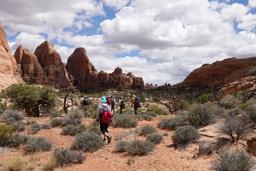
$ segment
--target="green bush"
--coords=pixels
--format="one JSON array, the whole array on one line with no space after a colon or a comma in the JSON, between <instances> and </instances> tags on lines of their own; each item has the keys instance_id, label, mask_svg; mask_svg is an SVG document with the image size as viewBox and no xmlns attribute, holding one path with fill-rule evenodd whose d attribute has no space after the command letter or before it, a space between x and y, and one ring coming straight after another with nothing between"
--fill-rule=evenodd
<instances>
[{"instance_id":1,"label":"green bush","mask_svg":"<svg viewBox=\"0 0 256 171\"><path fill-rule=\"evenodd\" d=\"M55 161L58 167L63 167L74 164L82 163L84 160L85 159L82 153L83 152L72 151L68 149L62 148L57 148L59 149L55 149L53 154L54 158Z\"/></svg>"},{"instance_id":2,"label":"green bush","mask_svg":"<svg viewBox=\"0 0 256 171\"><path fill-rule=\"evenodd\" d=\"M0 146L4 146L8 145L9 139L12 135L14 131L13 127L10 126L5 124L0 124Z\"/></svg>"},{"instance_id":3,"label":"green bush","mask_svg":"<svg viewBox=\"0 0 256 171\"><path fill-rule=\"evenodd\" d=\"M141 136L147 136L149 134L156 132L156 130L153 126L149 125L146 125L144 126L140 128L139 127L138 134Z\"/></svg>"},{"instance_id":4,"label":"green bush","mask_svg":"<svg viewBox=\"0 0 256 171\"><path fill-rule=\"evenodd\" d=\"M226 135L230 136L232 142L236 142L240 139L242 135L246 133L249 127L248 126L247 121L243 120L245 119L241 117L236 115L228 115L228 117L227 115L223 124L222 124L220 128L220 132Z\"/></svg>"},{"instance_id":5,"label":"green bush","mask_svg":"<svg viewBox=\"0 0 256 171\"><path fill-rule=\"evenodd\" d=\"M50 125L53 127L57 127L62 125L63 123L63 119L59 118L54 118L50 120Z\"/></svg>"},{"instance_id":6,"label":"green bush","mask_svg":"<svg viewBox=\"0 0 256 171\"><path fill-rule=\"evenodd\" d=\"M198 155L211 155L214 151L215 147L213 143L209 142L202 142L199 144Z\"/></svg>"},{"instance_id":7,"label":"green bush","mask_svg":"<svg viewBox=\"0 0 256 171\"><path fill-rule=\"evenodd\" d=\"M142 156L148 154L148 153L153 151L154 147L154 144L150 142L141 140L134 140L130 142L128 147L127 150L128 154L133 155L137 155Z\"/></svg>"},{"instance_id":8,"label":"green bush","mask_svg":"<svg viewBox=\"0 0 256 171\"><path fill-rule=\"evenodd\" d=\"M155 105L150 105L147 110L147 112L154 113L158 115L166 115L169 113L167 111Z\"/></svg>"},{"instance_id":9,"label":"green bush","mask_svg":"<svg viewBox=\"0 0 256 171\"><path fill-rule=\"evenodd\" d=\"M55 92L51 89L47 87L41 87L33 85L18 84L14 84L12 85L6 89L5 94L15 106L21 109L26 111L27 115L32 116L39 116L41 110L48 110L54 107L56 103L55 94Z\"/></svg>"},{"instance_id":10,"label":"green bush","mask_svg":"<svg viewBox=\"0 0 256 171\"><path fill-rule=\"evenodd\" d=\"M3 117L6 123L11 124L15 122L22 121L24 118L22 114L20 112L12 110L7 110L4 112L4 116Z\"/></svg>"},{"instance_id":11,"label":"green bush","mask_svg":"<svg viewBox=\"0 0 256 171\"><path fill-rule=\"evenodd\" d=\"M253 161L252 157L248 155L245 151L241 150L235 151L228 151L224 150L215 162L213 166L213 169L216 171L248 171L252 170L253 165Z\"/></svg>"},{"instance_id":12,"label":"green bush","mask_svg":"<svg viewBox=\"0 0 256 171\"><path fill-rule=\"evenodd\" d=\"M115 127L126 128L132 128L137 126L137 121L133 116L125 115L116 115L118 116L114 116L113 122L113 126Z\"/></svg>"},{"instance_id":13,"label":"green bush","mask_svg":"<svg viewBox=\"0 0 256 171\"><path fill-rule=\"evenodd\" d=\"M225 108L228 109L234 108L239 102L239 100L235 97L231 95L226 95L228 96L224 96L220 101L219 104L220 106Z\"/></svg>"},{"instance_id":14,"label":"green bush","mask_svg":"<svg viewBox=\"0 0 256 171\"><path fill-rule=\"evenodd\" d=\"M160 134L155 132L156 133L152 133L148 135L147 134L146 140L154 144L158 144L161 143L161 142L163 138L164 137Z\"/></svg>"},{"instance_id":15,"label":"green bush","mask_svg":"<svg viewBox=\"0 0 256 171\"><path fill-rule=\"evenodd\" d=\"M77 134L79 134L85 131L86 131L86 127L83 125L68 125L64 127L63 127L62 131L62 135L68 135L73 136Z\"/></svg>"},{"instance_id":16,"label":"green bush","mask_svg":"<svg viewBox=\"0 0 256 171\"><path fill-rule=\"evenodd\" d=\"M83 112L80 110L73 110L71 111L70 111L64 119L62 126L63 124L63 126L70 125L77 125L81 124L81 123L83 116Z\"/></svg>"},{"instance_id":17,"label":"green bush","mask_svg":"<svg viewBox=\"0 0 256 171\"><path fill-rule=\"evenodd\" d=\"M41 151L48 151L50 150L52 146L50 142L47 140L43 138L39 137L37 138L30 138L27 142L26 146L25 146L24 150L26 154L31 153L33 153Z\"/></svg>"},{"instance_id":18,"label":"green bush","mask_svg":"<svg viewBox=\"0 0 256 171\"><path fill-rule=\"evenodd\" d=\"M128 143L130 142L124 141L118 141L115 148L115 151L120 153L125 152L126 152L130 144Z\"/></svg>"},{"instance_id":19,"label":"green bush","mask_svg":"<svg viewBox=\"0 0 256 171\"><path fill-rule=\"evenodd\" d=\"M208 107L208 106L203 104L193 105L188 115L188 122L192 125L197 128L200 127L206 126L210 124L215 116L210 112L212 112Z\"/></svg>"},{"instance_id":20,"label":"green bush","mask_svg":"<svg viewBox=\"0 0 256 171\"><path fill-rule=\"evenodd\" d=\"M83 132L83 133L76 135L76 136L71 148L75 150L81 150L86 152L89 151L95 151L99 149L103 146L103 141L102 141L100 136L93 132Z\"/></svg>"},{"instance_id":21,"label":"green bush","mask_svg":"<svg viewBox=\"0 0 256 171\"><path fill-rule=\"evenodd\" d=\"M43 129L51 129L52 128L50 124L42 124L41 127Z\"/></svg>"},{"instance_id":22,"label":"green bush","mask_svg":"<svg viewBox=\"0 0 256 171\"><path fill-rule=\"evenodd\" d=\"M91 126L93 127L89 127L88 132L93 132L99 135L101 135L101 132L98 126Z\"/></svg>"},{"instance_id":23,"label":"green bush","mask_svg":"<svg viewBox=\"0 0 256 171\"><path fill-rule=\"evenodd\" d=\"M247 112L250 119L255 123L256 123L256 104L254 104L250 105L247 109Z\"/></svg>"},{"instance_id":24,"label":"green bush","mask_svg":"<svg viewBox=\"0 0 256 171\"><path fill-rule=\"evenodd\" d=\"M30 131L31 134L35 134L41 130L41 128L39 124L37 123L33 123L32 125L31 123L30 129L31 133Z\"/></svg>"},{"instance_id":25,"label":"green bush","mask_svg":"<svg viewBox=\"0 0 256 171\"><path fill-rule=\"evenodd\" d=\"M161 129L172 130L176 128L177 124L176 119L172 118L173 119L163 119L158 123L158 127Z\"/></svg>"},{"instance_id":26,"label":"green bush","mask_svg":"<svg viewBox=\"0 0 256 171\"><path fill-rule=\"evenodd\" d=\"M202 104L203 104L209 101L209 100L212 96L212 93L203 93L205 94L201 94L198 98L198 102Z\"/></svg>"},{"instance_id":27,"label":"green bush","mask_svg":"<svg viewBox=\"0 0 256 171\"><path fill-rule=\"evenodd\" d=\"M10 147L17 147L21 145L25 145L27 142L29 138L30 137L28 137L24 135L16 134L14 134L8 138L8 141L7 146Z\"/></svg>"},{"instance_id":28,"label":"green bush","mask_svg":"<svg viewBox=\"0 0 256 171\"><path fill-rule=\"evenodd\" d=\"M175 147L176 147L180 145L185 145L190 142L197 139L199 136L198 131L197 133L197 129L192 126L189 126L185 125L187 126L182 126L177 128L174 133L172 137L173 143Z\"/></svg>"}]
</instances>

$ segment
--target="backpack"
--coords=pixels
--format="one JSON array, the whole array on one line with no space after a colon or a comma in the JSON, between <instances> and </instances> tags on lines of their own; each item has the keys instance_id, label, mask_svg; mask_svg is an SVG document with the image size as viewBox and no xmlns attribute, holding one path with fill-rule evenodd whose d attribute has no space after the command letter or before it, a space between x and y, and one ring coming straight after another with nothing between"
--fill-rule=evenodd
<instances>
[{"instance_id":1,"label":"backpack","mask_svg":"<svg viewBox=\"0 0 256 171\"><path fill-rule=\"evenodd\" d=\"M84 98L82 102L83 106L85 106L89 105L88 98Z\"/></svg>"},{"instance_id":2,"label":"backpack","mask_svg":"<svg viewBox=\"0 0 256 171\"><path fill-rule=\"evenodd\" d=\"M112 116L113 116L111 112L109 111L104 111L103 116L102 114L101 120L103 123L110 124L111 122Z\"/></svg>"}]
</instances>

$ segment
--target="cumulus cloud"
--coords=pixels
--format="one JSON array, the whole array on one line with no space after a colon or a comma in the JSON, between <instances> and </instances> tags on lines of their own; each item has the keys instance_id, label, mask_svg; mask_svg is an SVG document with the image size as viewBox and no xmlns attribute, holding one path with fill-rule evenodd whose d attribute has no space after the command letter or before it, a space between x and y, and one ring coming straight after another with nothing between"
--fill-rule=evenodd
<instances>
[{"instance_id":1,"label":"cumulus cloud","mask_svg":"<svg viewBox=\"0 0 256 171\"><path fill-rule=\"evenodd\" d=\"M0 8L0 18L7 29L8 33L19 33L15 40L11 42L13 47L20 43L28 47L33 51L34 47L41 43L45 37L40 33L46 33L49 40L53 40L58 43L54 46L62 56L64 63L76 47L85 47L92 62L98 70L104 70L108 72L113 72L114 68L120 66L126 72L132 72L144 78L146 82L162 84L166 82L173 84L182 81L191 71L205 63L209 63L229 57L235 56L240 58L252 56L256 56L256 16L252 9L255 8L255 0L249 0L248 6L232 1L184 0L180 1L174 0L159 0L155 1L143 0L77 0L76 2L69 0L47 0L43 1L35 0L30 0L24 1L14 0L3 2ZM96 33L86 34L80 31L86 28L91 27L95 24L94 17L96 16L107 17L107 11L104 11L104 5L110 7L115 13L114 18L106 19L99 23ZM137 52L129 56L129 53L134 51ZM116 54L128 54L123 56Z\"/></svg>"}]
</instances>

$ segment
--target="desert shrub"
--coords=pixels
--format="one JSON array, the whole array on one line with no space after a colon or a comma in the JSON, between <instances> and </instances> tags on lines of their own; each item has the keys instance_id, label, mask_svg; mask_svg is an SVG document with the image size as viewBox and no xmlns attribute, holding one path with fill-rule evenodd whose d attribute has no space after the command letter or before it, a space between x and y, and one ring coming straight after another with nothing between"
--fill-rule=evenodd
<instances>
[{"instance_id":1,"label":"desert shrub","mask_svg":"<svg viewBox=\"0 0 256 171\"><path fill-rule=\"evenodd\" d=\"M20 132L24 130L25 129L25 125L26 125L24 122L20 121L16 122L14 122L10 124L14 129L15 131Z\"/></svg>"},{"instance_id":2,"label":"desert shrub","mask_svg":"<svg viewBox=\"0 0 256 171\"><path fill-rule=\"evenodd\" d=\"M48 112L51 118L52 116L53 118L56 117L60 117L61 115L62 114L58 111L54 109L53 109L49 111Z\"/></svg>"},{"instance_id":3,"label":"desert shrub","mask_svg":"<svg viewBox=\"0 0 256 171\"><path fill-rule=\"evenodd\" d=\"M7 110L4 112L4 116L3 117L6 123L11 124L15 122L18 122L23 120L24 118L20 112L12 110Z\"/></svg>"},{"instance_id":4,"label":"desert shrub","mask_svg":"<svg viewBox=\"0 0 256 171\"><path fill-rule=\"evenodd\" d=\"M21 145L25 145L27 142L29 138L28 136L24 135L16 134L14 134L8 138L8 146L11 147L17 147Z\"/></svg>"},{"instance_id":5,"label":"desert shrub","mask_svg":"<svg viewBox=\"0 0 256 171\"><path fill-rule=\"evenodd\" d=\"M50 88L46 87L41 87L33 85L18 84L14 84L12 85L6 89L5 94L15 106L16 107L26 111L27 115L32 116L37 116L37 118L40 114L40 111L43 110L50 109L54 107L56 103L55 94L54 90Z\"/></svg>"},{"instance_id":6,"label":"desert shrub","mask_svg":"<svg viewBox=\"0 0 256 171\"><path fill-rule=\"evenodd\" d=\"M215 147L213 143L209 142L203 142L199 143L198 155L211 155L214 151Z\"/></svg>"},{"instance_id":7,"label":"desert shrub","mask_svg":"<svg viewBox=\"0 0 256 171\"><path fill-rule=\"evenodd\" d=\"M153 96L152 99L154 102L160 102L161 101L161 97L156 95L157 96Z\"/></svg>"},{"instance_id":8,"label":"desert shrub","mask_svg":"<svg viewBox=\"0 0 256 171\"><path fill-rule=\"evenodd\" d=\"M13 127L10 126L5 124L0 124L0 146L4 146L8 145L9 138L11 137L14 131Z\"/></svg>"},{"instance_id":9,"label":"desert shrub","mask_svg":"<svg viewBox=\"0 0 256 171\"><path fill-rule=\"evenodd\" d=\"M227 115L224 122L220 127L220 132L226 135L230 136L232 142L234 142L238 141L241 137L242 135L246 133L249 127L248 126L247 122L241 116L233 115Z\"/></svg>"},{"instance_id":10,"label":"desert shrub","mask_svg":"<svg viewBox=\"0 0 256 171\"><path fill-rule=\"evenodd\" d=\"M151 121L153 118L152 116L145 114L140 114L142 115L137 115L138 120L142 121L141 120Z\"/></svg>"},{"instance_id":11,"label":"desert shrub","mask_svg":"<svg viewBox=\"0 0 256 171\"><path fill-rule=\"evenodd\" d=\"M235 97L231 95L226 95L228 96L224 96L220 101L219 104L220 106L225 108L228 109L234 108L239 102L239 100Z\"/></svg>"},{"instance_id":12,"label":"desert shrub","mask_svg":"<svg viewBox=\"0 0 256 171\"><path fill-rule=\"evenodd\" d=\"M102 141L100 136L93 132L83 132L83 133L76 135L76 136L71 148L75 150L90 151L95 151L97 150L103 146L103 141Z\"/></svg>"},{"instance_id":13,"label":"desert shrub","mask_svg":"<svg viewBox=\"0 0 256 171\"><path fill-rule=\"evenodd\" d=\"M71 111L70 111L64 119L62 126L63 124L63 126L70 125L77 125L81 124L81 121L83 117L83 112L80 110L73 110Z\"/></svg>"},{"instance_id":14,"label":"desert shrub","mask_svg":"<svg viewBox=\"0 0 256 171\"><path fill-rule=\"evenodd\" d=\"M44 165L43 166L42 171L54 171L54 170L56 167L56 161L52 159L51 159Z\"/></svg>"},{"instance_id":15,"label":"desert shrub","mask_svg":"<svg viewBox=\"0 0 256 171\"><path fill-rule=\"evenodd\" d=\"M201 94L198 98L198 102L202 104L203 104L209 101L209 100L212 96L212 93L203 93L205 94Z\"/></svg>"},{"instance_id":16,"label":"desert shrub","mask_svg":"<svg viewBox=\"0 0 256 171\"><path fill-rule=\"evenodd\" d=\"M54 118L50 120L50 125L53 127L57 127L62 125L63 123L63 119L59 118Z\"/></svg>"},{"instance_id":17,"label":"desert shrub","mask_svg":"<svg viewBox=\"0 0 256 171\"><path fill-rule=\"evenodd\" d=\"M0 103L0 114L4 113L5 109L6 111L6 106L4 104Z\"/></svg>"},{"instance_id":18,"label":"desert shrub","mask_svg":"<svg viewBox=\"0 0 256 171\"><path fill-rule=\"evenodd\" d=\"M59 148L54 150L54 154L53 155L55 160L58 167L63 167L74 164L81 163L83 162L85 158L84 157L82 153L83 152L72 151L68 149L63 148Z\"/></svg>"},{"instance_id":19,"label":"desert shrub","mask_svg":"<svg viewBox=\"0 0 256 171\"><path fill-rule=\"evenodd\" d=\"M147 136L149 134L156 132L156 130L153 126L149 125L146 125L144 126L140 128L139 127L138 134L141 136Z\"/></svg>"},{"instance_id":20,"label":"desert shrub","mask_svg":"<svg viewBox=\"0 0 256 171\"><path fill-rule=\"evenodd\" d=\"M42 151L48 151L50 150L52 146L50 142L47 140L43 138L39 137L37 138L31 138L28 140L26 145L24 149L25 153L32 153Z\"/></svg>"},{"instance_id":21,"label":"desert shrub","mask_svg":"<svg viewBox=\"0 0 256 171\"><path fill-rule=\"evenodd\" d=\"M41 127L43 129L51 129L51 125L49 124L42 124Z\"/></svg>"},{"instance_id":22,"label":"desert shrub","mask_svg":"<svg viewBox=\"0 0 256 171\"><path fill-rule=\"evenodd\" d=\"M148 154L148 153L153 151L154 147L154 144L150 142L141 140L134 140L130 142L128 147L127 150L128 154L133 155L138 155L140 156Z\"/></svg>"},{"instance_id":23,"label":"desert shrub","mask_svg":"<svg viewBox=\"0 0 256 171\"><path fill-rule=\"evenodd\" d=\"M216 171L249 171L252 169L253 165L253 161L252 157L242 150L234 151L228 151L224 150L223 153L221 153L217 160L214 162L213 169Z\"/></svg>"},{"instance_id":24,"label":"desert shrub","mask_svg":"<svg viewBox=\"0 0 256 171\"><path fill-rule=\"evenodd\" d=\"M248 106L247 111L249 117L255 124L256 122L256 104L251 104L253 105Z\"/></svg>"},{"instance_id":25,"label":"desert shrub","mask_svg":"<svg viewBox=\"0 0 256 171\"><path fill-rule=\"evenodd\" d=\"M4 171L26 171L26 167L27 163L20 158L14 158L10 160L5 163L4 167Z\"/></svg>"},{"instance_id":26,"label":"desert shrub","mask_svg":"<svg viewBox=\"0 0 256 171\"><path fill-rule=\"evenodd\" d=\"M75 135L83 132L86 131L86 127L83 125L68 125L64 127L63 127L62 131L62 135L69 135L73 136Z\"/></svg>"},{"instance_id":27,"label":"desert shrub","mask_svg":"<svg viewBox=\"0 0 256 171\"><path fill-rule=\"evenodd\" d=\"M188 115L188 122L195 127L201 127L206 126L212 122L215 116L213 115L211 110L209 109L207 105L203 104L199 104L192 106Z\"/></svg>"},{"instance_id":28,"label":"desert shrub","mask_svg":"<svg viewBox=\"0 0 256 171\"><path fill-rule=\"evenodd\" d=\"M250 71L250 75L252 76L256 76L256 67L252 68Z\"/></svg>"},{"instance_id":29,"label":"desert shrub","mask_svg":"<svg viewBox=\"0 0 256 171\"><path fill-rule=\"evenodd\" d=\"M164 137L160 134L155 132L156 133L152 133L148 135L147 134L146 140L154 144L158 144L161 143L161 142L163 138Z\"/></svg>"},{"instance_id":30,"label":"desert shrub","mask_svg":"<svg viewBox=\"0 0 256 171\"><path fill-rule=\"evenodd\" d=\"M114 117L113 121L113 125L114 127L127 128L132 128L137 126L137 121L134 117L127 115L118 115Z\"/></svg>"},{"instance_id":31,"label":"desert shrub","mask_svg":"<svg viewBox=\"0 0 256 171\"><path fill-rule=\"evenodd\" d=\"M30 128L30 132L31 134L35 134L41 130L41 128L39 124L37 123L33 123L35 124L31 124Z\"/></svg>"},{"instance_id":32,"label":"desert shrub","mask_svg":"<svg viewBox=\"0 0 256 171\"><path fill-rule=\"evenodd\" d=\"M101 135L101 132L98 126L93 126L89 128L88 131L89 132L93 132L99 135Z\"/></svg>"},{"instance_id":33,"label":"desert shrub","mask_svg":"<svg viewBox=\"0 0 256 171\"><path fill-rule=\"evenodd\" d=\"M163 129L172 130L176 128L176 119L172 118L170 119L163 119L158 123L158 127L161 129Z\"/></svg>"},{"instance_id":34,"label":"desert shrub","mask_svg":"<svg viewBox=\"0 0 256 171\"><path fill-rule=\"evenodd\" d=\"M122 141L118 141L115 148L115 151L120 153L125 152L126 152L130 144L128 143L130 142L124 141L120 140Z\"/></svg>"},{"instance_id":35,"label":"desert shrub","mask_svg":"<svg viewBox=\"0 0 256 171\"><path fill-rule=\"evenodd\" d=\"M167 111L155 105L150 105L147 110L147 112L156 113L154 114L161 115L166 115L169 113Z\"/></svg>"},{"instance_id":36,"label":"desert shrub","mask_svg":"<svg viewBox=\"0 0 256 171\"><path fill-rule=\"evenodd\" d=\"M172 137L172 141L173 139L174 146L185 145L190 142L196 140L199 136L197 129L192 126L185 125L187 126L182 126L177 128L174 133Z\"/></svg>"}]
</instances>

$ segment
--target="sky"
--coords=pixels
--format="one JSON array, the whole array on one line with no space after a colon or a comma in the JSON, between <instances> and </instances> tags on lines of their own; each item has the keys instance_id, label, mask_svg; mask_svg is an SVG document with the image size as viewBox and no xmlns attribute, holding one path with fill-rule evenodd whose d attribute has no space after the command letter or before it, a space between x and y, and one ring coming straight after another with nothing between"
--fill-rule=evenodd
<instances>
[{"instance_id":1,"label":"sky","mask_svg":"<svg viewBox=\"0 0 256 171\"><path fill-rule=\"evenodd\" d=\"M143 77L145 82L149 83L160 84L168 83L173 84L181 82L190 72L206 63L210 63L227 58L232 57L242 58L256 56L256 0L146 0L42 0L28 0L24 1L18 0L1 0L0 13L0 21L4 26L7 33L10 46L14 52L18 45L22 45L33 52L40 43L47 40L53 43L65 63L76 47L84 47L91 61L97 69L111 72L118 66L122 68L124 72L133 72L135 75Z\"/></svg>"}]
</instances>

